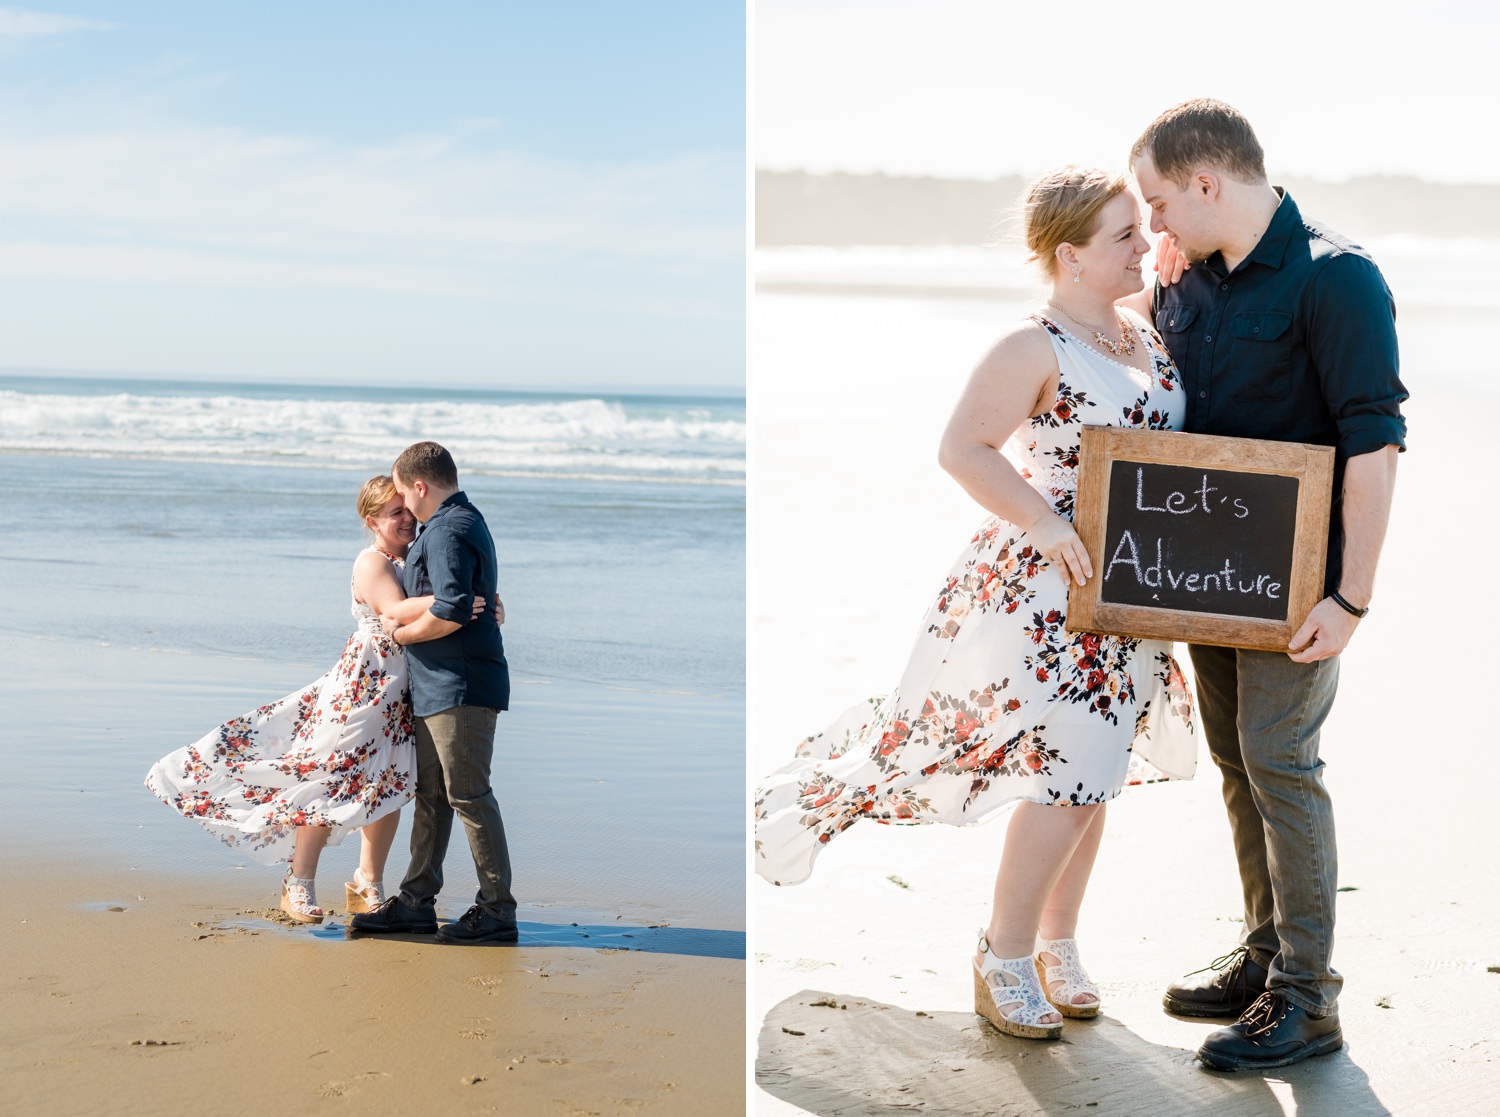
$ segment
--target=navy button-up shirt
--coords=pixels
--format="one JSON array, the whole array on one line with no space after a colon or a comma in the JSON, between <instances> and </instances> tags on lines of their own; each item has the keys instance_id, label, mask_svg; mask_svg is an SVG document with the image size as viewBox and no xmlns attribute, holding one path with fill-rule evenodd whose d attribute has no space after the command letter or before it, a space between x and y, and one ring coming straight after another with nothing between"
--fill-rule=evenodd
<instances>
[{"instance_id":1,"label":"navy button-up shirt","mask_svg":"<svg viewBox=\"0 0 1500 1117\"><path fill-rule=\"evenodd\" d=\"M1399 379L1395 311L1390 291L1368 253L1344 237L1303 219L1291 196L1284 194L1269 226L1249 255L1230 273L1220 252L1193 266L1178 283L1154 290L1153 318L1172 355L1185 389L1185 428L1188 432L1329 445L1337 449L1325 592L1336 591L1342 564L1342 481L1346 459L1392 445L1404 450L1405 424L1399 406L1409 395Z\"/></svg>"},{"instance_id":2,"label":"navy button-up shirt","mask_svg":"<svg viewBox=\"0 0 1500 1117\"><path fill-rule=\"evenodd\" d=\"M461 490L445 500L422 527L409 550L402 579L407 596L435 595L432 614L463 626L439 639L406 645L413 713L421 718L457 706L478 706L501 710L508 709L509 676L500 633L492 612L498 579L497 562L492 538L483 518ZM471 620L474 597L483 596L490 609Z\"/></svg>"}]
</instances>

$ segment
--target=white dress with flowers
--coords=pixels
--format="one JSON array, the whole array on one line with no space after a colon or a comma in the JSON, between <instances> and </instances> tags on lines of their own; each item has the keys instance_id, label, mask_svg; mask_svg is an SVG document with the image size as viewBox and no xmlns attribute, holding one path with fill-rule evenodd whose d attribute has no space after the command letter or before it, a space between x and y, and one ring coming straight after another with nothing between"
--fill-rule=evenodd
<instances>
[{"instance_id":1,"label":"white dress with flowers","mask_svg":"<svg viewBox=\"0 0 1500 1117\"><path fill-rule=\"evenodd\" d=\"M996 516L983 522L934 596L896 691L861 704L797 748L794 760L761 781L755 803L757 873L775 884L805 881L821 848L862 818L885 823L974 823L1016 799L1063 806L1106 802L1127 783L1193 775L1196 759L1190 695L1168 643L1065 632L1066 584L1020 530ZM1084 424L1170 430L1180 419L1180 383L1164 346L1148 325L1131 319L1152 360L1150 374L1111 360L1045 318L1036 318L1050 333L1061 373L1056 402L1048 413L1028 420L1007 443L1004 453L1059 515L1072 520L1081 432Z\"/></svg>"},{"instance_id":2,"label":"white dress with flowers","mask_svg":"<svg viewBox=\"0 0 1500 1117\"><path fill-rule=\"evenodd\" d=\"M197 741L162 758L148 772L145 785L159 798L230 846L263 863L289 862L298 825L329 827L329 844L337 844L347 833L400 808L414 796L415 749L405 654L383 633L373 609L355 599L351 607L357 625L335 667L307 687L220 726ZM399 568L402 560L384 555Z\"/></svg>"}]
</instances>

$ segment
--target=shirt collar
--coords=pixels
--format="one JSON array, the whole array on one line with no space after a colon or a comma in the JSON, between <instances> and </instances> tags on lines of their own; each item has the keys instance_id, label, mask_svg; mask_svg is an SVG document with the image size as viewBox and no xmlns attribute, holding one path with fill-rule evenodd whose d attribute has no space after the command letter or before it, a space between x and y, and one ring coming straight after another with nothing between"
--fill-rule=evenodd
<instances>
[{"instance_id":1,"label":"shirt collar","mask_svg":"<svg viewBox=\"0 0 1500 1117\"><path fill-rule=\"evenodd\" d=\"M1259 264L1279 270L1283 262L1286 250L1293 232L1302 225L1300 210L1289 194L1282 187L1274 187L1281 199L1265 231L1250 252L1237 266L1236 271L1241 271L1253 264ZM1212 273L1222 279L1229 274L1221 251L1215 251L1204 263Z\"/></svg>"},{"instance_id":2,"label":"shirt collar","mask_svg":"<svg viewBox=\"0 0 1500 1117\"><path fill-rule=\"evenodd\" d=\"M458 490L442 502L425 523L419 523L416 534L420 535L447 510L453 507L465 506L469 504L466 494L463 490Z\"/></svg>"},{"instance_id":3,"label":"shirt collar","mask_svg":"<svg viewBox=\"0 0 1500 1117\"><path fill-rule=\"evenodd\" d=\"M1293 231L1302 225L1300 210L1289 194L1282 187L1273 187L1280 196L1281 200L1270 221L1265 232L1242 264L1257 263L1276 269L1280 268Z\"/></svg>"}]
</instances>

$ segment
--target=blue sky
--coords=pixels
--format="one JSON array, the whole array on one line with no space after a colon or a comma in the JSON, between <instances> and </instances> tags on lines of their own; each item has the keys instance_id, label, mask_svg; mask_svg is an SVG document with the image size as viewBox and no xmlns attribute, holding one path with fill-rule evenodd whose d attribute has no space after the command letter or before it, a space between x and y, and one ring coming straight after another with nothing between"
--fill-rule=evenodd
<instances>
[{"instance_id":1,"label":"blue sky","mask_svg":"<svg viewBox=\"0 0 1500 1117\"><path fill-rule=\"evenodd\" d=\"M283 381L738 390L744 377L744 10L742 4L667 2L636 4L153 3L96 1L62 6L0 7L0 367Z\"/></svg>"}]
</instances>

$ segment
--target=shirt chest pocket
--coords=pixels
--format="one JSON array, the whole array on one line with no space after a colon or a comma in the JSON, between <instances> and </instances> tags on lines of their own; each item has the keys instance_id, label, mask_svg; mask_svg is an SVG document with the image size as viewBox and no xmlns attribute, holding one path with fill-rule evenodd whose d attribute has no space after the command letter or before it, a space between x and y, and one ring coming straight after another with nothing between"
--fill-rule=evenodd
<instances>
[{"instance_id":1,"label":"shirt chest pocket","mask_svg":"<svg viewBox=\"0 0 1500 1117\"><path fill-rule=\"evenodd\" d=\"M1244 311L1235 315L1230 324L1230 367L1232 371L1233 399L1249 401L1279 400L1286 398L1291 389L1292 349L1291 313L1276 311Z\"/></svg>"},{"instance_id":2,"label":"shirt chest pocket","mask_svg":"<svg viewBox=\"0 0 1500 1117\"><path fill-rule=\"evenodd\" d=\"M1156 327L1181 375L1185 378L1189 375L1189 370L1196 368L1195 339L1190 330L1198 315L1198 308L1194 306L1175 306L1167 305L1156 312Z\"/></svg>"}]
</instances>

